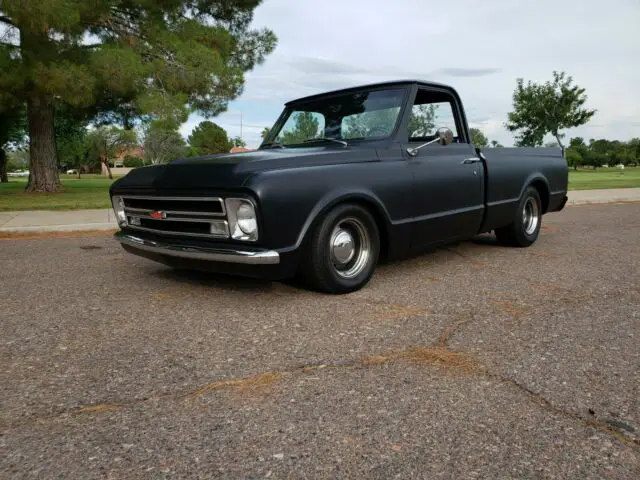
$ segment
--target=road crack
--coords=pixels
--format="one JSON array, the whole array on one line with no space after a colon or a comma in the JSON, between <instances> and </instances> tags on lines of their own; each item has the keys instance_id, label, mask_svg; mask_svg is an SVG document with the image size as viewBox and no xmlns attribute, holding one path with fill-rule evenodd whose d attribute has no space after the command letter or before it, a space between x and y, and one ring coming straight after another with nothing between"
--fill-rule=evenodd
<instances>
[{"instance_id":1,"label":"road crack","mask_svg":"<svg viewBox=\"0 0 640 480\"><path fill-rule=\"evenodd\" d=\"M637 450L640 446L640 439L624 433L609 424L574 413L557 406L543 396L516 380L494 372L482 365L473 357L463 352L451 350L449 344L451 337L461 328L474 320L473 315L466 318L458 318L443 330L436 345L432 346L416 346L369 355L365 355L354 359L341 359L297 366L286 370L261 372L246 377L221 380L206 383L186 389L159 393L126 401L111 403L100 403L72 408L46 415L35 415L27 419L0 424L2 428L17 428L30 426L53 420L86 415L97 415L129 408L155 400L170 398L179 399L193 399L219 390L230 390L245 396L257 393L265 394L275 384L290 376L303 375L325 369L354 369L371 368L385 364L403 361L421 365L428 365L460 374L483 377L518 389L534 404L552 413L610 435L625 445ZM392 310L409 315L423 313L412 308L393 305Z\"/></svg>"}]
</instances>

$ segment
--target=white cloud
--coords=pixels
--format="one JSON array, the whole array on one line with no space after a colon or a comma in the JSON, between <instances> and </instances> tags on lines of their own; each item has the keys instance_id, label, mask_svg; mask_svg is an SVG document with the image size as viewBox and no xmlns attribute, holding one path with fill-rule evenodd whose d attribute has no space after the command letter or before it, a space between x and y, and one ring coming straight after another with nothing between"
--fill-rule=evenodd
<instances>
[{"instance_id":1,"label":"white cloud","mask_svg":"<svg viewBox=\"0 0 640 480\"><path fill-rule=\"evenodd\" d=\"M450 83L461 95L471 124L482 129L489 138L511 146L514 137L503 128L517 77L538 81L550 80L553 70L564 70L586 89L589 106L599 111L588 125L566 132L570 136L580 135L589 138L615 138L623 140L640 135L640 63L640 31L636 27L640 6L637 0L611 0L605 5L595 0L539 0L532 2L497 0L486 2L463 0L443 4L421 0L324 0L320 3L291 0L265 0L256 11L254 25L271 27L279 37L279 46L264 64L248 74L244 95L229 106L231 111L214 119L234 136L240 133L240 110L243 114L243 136L251 147L259 144L261 126L269 126L276 120L285 101L324 90L384 80L411 78ZM194 116L181 130L186 136L201 119Z\"/></svg>"}]
</instances>

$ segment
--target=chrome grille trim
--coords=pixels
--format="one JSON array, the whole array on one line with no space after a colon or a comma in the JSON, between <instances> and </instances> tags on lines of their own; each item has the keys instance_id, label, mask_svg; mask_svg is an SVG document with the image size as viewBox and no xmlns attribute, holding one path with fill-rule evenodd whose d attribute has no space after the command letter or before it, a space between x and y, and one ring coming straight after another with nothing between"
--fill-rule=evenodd
<instances>
[{"instance_id":1,"label":"chrome grille trim","mask_svg":"<svg viewBox=\"0 0 640 480\"><path fill-rule=\"evenodd\" d=\"M179 215L183 216L209 217L220 218L226 215L222 213L198 212L190 211L186 211L162 210L164 213L172 215ZM154 210L150 209L127 207L124 208L125 212L129 212L135 214L145 214L150 215ZM182 218L180 217L172 217L172 219Z\"/></svg>"},{"instance_id":2,"label":"chrome grille trim","mask_svg":"<svg viewBox=\"0 0 640 480\"><path fill-rule=\"evenodd\" d=\"M224 199L217 197L151 196L143 195L125 195L121 196L125 206L124 210L127 218L127 228L142 231L168 235L205 238L226 239L230 237L229 223L226 219L226 211ZM193 211L195 202L202 202L215 203L219 205L220 212L214 211ZM135 207L127 206L127 200L141 200L148 202L167 202L163 204L172 208L167 210L160 208L164 205L160 203L156 209L153 204L144 203ZM225 234L210 233L211 224L217 224L224 229ZM132 224L133 217L147 224L145 225L136 225ZM157 218L152 216L152 212L161 212L164 216ZM185 210L179 209L181 201L188 202L185 206ZM210 225L205 229L209 232L199 232L206 225ZM182 229L178 224L183 224ZM161 225L166 222L165 227Z\"/></svg>"},{"instance_id":3,"label":"chrome grille trim","mask_svg":"<svg viewBox=\"0 0 640 480\"><path fill-rule=\"evenodd\" d=\"M230 234L224 235L206 234L188 233L190 232L174 231L153 229L145 227L128 224L127 227L129 229L143 231L160 234L180 236L196 237L201 238L205 238L228 239ZM228 231L228 225L227 227L227 233Z\"/></svg>"},{"instance_id":4,"label":"chrome grille trim","mask_svg":"<svg viewBox=\"0 0 640 480\"><path fill-rule=\"evenodd\" d=\"M136 200L176 201L177 202L183 201L188 202L217 202L220 206L220 212L191 212L187 210L171 211L171 213L189 214L191 213L201 215L206 215L220 217L225 217L227 213L224 200L220 197L204 197L164 196L129 195L120 195L125 204L125 208L129 209L134 207L127 207L126 204L127 199ZM151 209L141 209L149 212L154 211ZM170 210L164 210L169 214Z\"/></svg>"},{"instance_id":5,"label":"chrome grille trim","mask_svg":"<svg viewBox=\"0 0 640 480\"><path fill-rule=\"evenodd\" d=\"M129 209L125 209L125 211L128 215L127 216L153 220L159 221L184 222L201 223L205 223L209 224L213 221L224 221L218 217L206 219L206 218L178 217L168 216L165 218L153 218L151 215L152 210L141 212L133 212ZM180 214L183 212L173 212L175 214ZM163 211L168 214L173 213L171 212Z\"/></svg>"}]
</instances>

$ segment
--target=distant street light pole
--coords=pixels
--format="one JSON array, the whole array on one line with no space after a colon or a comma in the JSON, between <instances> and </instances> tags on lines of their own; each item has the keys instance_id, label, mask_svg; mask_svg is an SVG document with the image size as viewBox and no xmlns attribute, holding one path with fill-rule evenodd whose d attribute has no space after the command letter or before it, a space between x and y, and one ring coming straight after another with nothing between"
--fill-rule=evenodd
<instances>
[{"instance_id":1,"label":"distant street light pole","mask_svg":"<svg viewBox=\"0 0 640 480\"><path fill-rule=\"evenodd\" d=\"M235 113L239 113L240 115L240 138L243 139L243 113L242 111L234 110L228 110L224 113L231 113L231 114Z\"/></svg>"}]
</instances>

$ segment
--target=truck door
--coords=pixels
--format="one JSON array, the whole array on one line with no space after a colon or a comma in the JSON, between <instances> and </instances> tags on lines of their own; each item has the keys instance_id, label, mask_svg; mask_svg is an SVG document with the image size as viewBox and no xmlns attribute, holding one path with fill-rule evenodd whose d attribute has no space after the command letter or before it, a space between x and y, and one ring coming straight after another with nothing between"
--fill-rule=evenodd
<instances>
[{"instance_id":1,"label":"truck door","mask_svg":"<svg viewBox=\"0 0 640 480\"><path fill-rule=\"evenodd\" d=\"M464 135L457 134L465 128L459 120L455 99L449 92L418 88L408 122L407 141L403 146L403 151L412 170L414 179L412 196L413 200L412 248L421 248L438 243L471 237L477 233L482 221L484 209L484 166L470 143L465 143ZM433 139L436 131L439 127L446 127L452 130L454 137L453 143L445 146L435 143L420 149L412 156L407 153L407 148L414 148Z\"/></svg>"}]
</instances>

